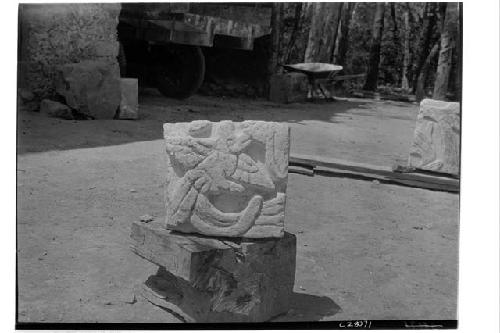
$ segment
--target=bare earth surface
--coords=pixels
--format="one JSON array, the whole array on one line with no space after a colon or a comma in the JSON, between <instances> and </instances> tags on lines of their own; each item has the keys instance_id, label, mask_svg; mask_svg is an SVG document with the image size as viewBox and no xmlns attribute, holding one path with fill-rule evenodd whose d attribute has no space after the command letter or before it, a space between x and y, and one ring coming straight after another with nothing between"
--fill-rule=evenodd
<instances>
[{"instance_id":1,"label":"bare earth surface","mask_svg":"<svg viewBox=\"0 0 500 333\"><path fill-rule=\"evenodd\" d=\"M156 267L135 255L129 249L130 223L147 213L159 219L163 217L163 162L162 123L206 119L214 121L228 119L237 121L254 119L288 122L292 129L292 152L322 155L354 161L382 165L405 163L413 133L417 111L417 105L395 102L351 99L330 103L280 105L261 100L225 99L195 96L185 101L170 100L150 93L141 97L141 119L137 121L69 121L47 118L35 113L19 114L17 184L18 314L20 322L179 322L178 318L146 302L134 300L132 288L155 272ZM297 264L294 301L288 314L273 319L277 321L295 321L365 319L456 319L459 195L351 179L290 174L289 178L285 228L298 237Z\"/></svg>"}]
</instances>

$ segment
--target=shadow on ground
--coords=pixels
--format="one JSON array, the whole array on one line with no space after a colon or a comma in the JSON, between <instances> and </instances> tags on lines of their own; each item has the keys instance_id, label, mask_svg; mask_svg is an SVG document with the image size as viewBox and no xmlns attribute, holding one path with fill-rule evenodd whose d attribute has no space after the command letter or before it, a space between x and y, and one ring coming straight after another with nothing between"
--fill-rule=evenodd
<instances>
[{"instance_id":1,"label":"shadow on ground","mask_svg":"<svg viewBox=\"0 0 500 333\"><path fill-rule=\"evenodd\" d=\"M290 309L287 314L275 318L271 321L277 322L300 321L302 322L307 321L318 321L326 317L335 315L342 310L333 300L325 296L319 296L301 293L296 293L294 292L292 296L291 305Z\"/></svg>"},{"instance_id":2,"label":"shadow on ground","mask_svg":"<svg viewBox=\"0 0 500 333\"><path fill-rule=\"evenodd\" d=\"M17 153L40 152L52 150L62 150L116 145L140 141L161 140L163 132L162 124L168 122L187 122L200 119L204 119L212 121L229 120L237 121L252 120L258 120L297 123L310 120L332 123L336 122L337 115L356 108L360 108L367 103L347 101L286 104L277 104L261 99L222 98L199 96L194 96L186 100L169 99L151 92L144 92L140 97L140 119L135 121L129 120L63 120L44 116L36 112L19 112L17 127Z\"/></svg>"}]
</instances>

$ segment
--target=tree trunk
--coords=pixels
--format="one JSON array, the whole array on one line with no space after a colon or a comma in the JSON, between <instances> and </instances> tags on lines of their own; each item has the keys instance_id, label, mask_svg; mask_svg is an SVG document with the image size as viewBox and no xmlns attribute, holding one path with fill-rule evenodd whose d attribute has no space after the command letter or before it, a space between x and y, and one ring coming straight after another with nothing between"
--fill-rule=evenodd
<instances>
[{"instance_id":1,"label":"tree trunk","mask_svg":"<svg viewBox=\"0 0 500 333\"><path fill-rule=\"evenodd\" d=\"M372 91L376 90L377 86L379 68L380 56L380 51L382 35L384 27L384 23L385 3L379 2L376 6L375 18L374 19L372 34L372 38L369 57L368 68L366 79L363 89L366 90Z\"/></svg>"},{"instance_id":2,"label":"tree trunk","mask_svg":"<svg viewBox=\"0 0 500 333\"><path fill-rule=\"evenodd\" d=\"M291 56L293 48L294 47L298 32L300 30L301 24L302 9L303 5L302 3L296 3L295 5L294 26L292 31L287 49L287 54L285 59L286 63L289 63L290 61Z\"/></svg>"},{"instance_id":3,"label":"tree trunk","mask_svg":"<svg viewBox=\"0 0 500 333\"><path fill-rule=\"evenodd\" d=\"M435 11L437 4L431 2L425 4L422 22L422 27L420 39L419 44L417 49L418 53L416 65L414 69L413 82L413 88L415 94L417 87L417 82L419 78L421 70L428 56L434 31L436 20Z\"/></svg>"},{"instance_id":4,"label":"tree trunk","mask_svg":"<svg viewBox=\"0 0 500 333\"><path fill-rule=\"evenodd\" d=\"M322 33L322 14L325 3L311 3L312 9L312 19L309 32L309 36L307 46L305 52L304 62L314 62L317 58L319 53L321 33Z\"/></svg>"},{"instance_id":5,"label":"tree trunk","mask_svg":"<svg viewBox=\"0 0 500 333\"><path fill-rule=\"evenodd\" d=\"M456 92L456 96L457 100L461 102L462 94L462 61L463 57L462 44L462 35L463 13L463 3L459 2L458 5L458 11L457 30L456 51L455 49L457 55L455 88Z\"/></svg>"},{"instance_id":6,"label":"tree trunk","mask_svg":"<svg viewBox=\"0 0 500 333\"><path fill-rule=\"evenodd\" d=\"M326 29L327 43L324 52L321 57L322 61L332 63L333 60L338 33L341 16L343 9L343 3L329 3L333 8L330 10L332 11L331 20L327 20L327 28L329 24L332 26L331 29Z\"/></svg>"},{"instance_id":7,"label":"tree trunk","mask_svg":"<svg viewBox=\"0 0 500 333\"><path fill-rule=\"evenodd\" d=\"M396 15L395 4L396 3L392 2L390 4L390 10L392 22L393 28L392 26L393 42L395 46L399 45L399 37L397 23Z\"/></svg>"},{"instance_id":8,"label":"tree trunk","mask_svg":"<svg viewBox=\"0 0 500 333\"><path fill-rule=\"evenodd\" d=\"M313 14L305 56L304 62L328 62L330 59L331 53L334 46L338 27L338 19L341 3L330 3L321 2L317 3L312 3L313 7Z\"/></svg>"},{"instance_id":9,"label":"tree trunk","mask_svg":"<svg viewBox=\"0 0 500 333\"><path fill-rule=\"evenodd\" d=\"M340 32L338 48L338 52L334 57L334 63L340 65L345 66L345 60L348 48L349 28L350 22L354 8L356 3L349 2L344 4L342 14Z\"/></svg>"},{"instance_id":10,"label":"tree trunk","mask_svg":"<svg viewBox=\"0 0 500 333\"><path fill-rule=\"evenodd\" d=\"M454 45L454 41L456 16L456 7L451 3L444 3L441 32L440 45L440 49L436 74L434 85L433 99L441 100L445 100L448 90L450 73L452 65L452 54Z\"/></svg>"},{"instance_id":11,"label":"tree trunk","mask_svg":"<svg viewBox=\"0 0 500 333\"><path fill-rule=\"evenodd\" d=\"M405 92L409 91L409 86L408 71L410 64L410 35L411 31L410 22L410 8L407 2L404 6L404 34L403 53L403 57L402 78L401 87Z\"/></svg>"},{"instance_id":12,"label":"tree trunk","mask_svg":"<svg viewBox=\"0 0 500 333\"><path fill-rule=\"evenodd\" d=\"M271 20L271 30L269 54L267 70L268 79L267 82L269 86L271 76L277 72L280 43L280 30L282 18L280 14L282 13L281 6L282 8L282 3L273 3L272 7Z\"/></svg>"},{"instance_id":13,"label":"tree trunk","mask_svg":"<svg viewBox=\"0 0 500 333\"><path fill-rule=\"evenodd\" d=\"M425 86L432 59L437 56L439 49L439 44L440 43L436 42L425 60L418 77L417 82L415 89L416 101L419 102L425 97Z\"/></svg>"}]
</instances>

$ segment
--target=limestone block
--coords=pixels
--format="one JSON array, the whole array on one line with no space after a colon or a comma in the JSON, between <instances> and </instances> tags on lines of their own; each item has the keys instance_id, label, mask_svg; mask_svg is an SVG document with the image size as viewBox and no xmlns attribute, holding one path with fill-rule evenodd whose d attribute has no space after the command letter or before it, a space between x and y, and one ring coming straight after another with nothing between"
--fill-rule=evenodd
<instances>
[{"instance_id":1,"label":"limestone block","mask_svg":"<svg viewBox=\"0 0 500 333\"><path fill-rule=\"evenodd\" d=\"M138 80L131 78L120 78L121 97L120 108L119 119L138 119Z\"/></svg>"},{"instance_id":2,"label":"limestone block","mask_svg":"<svg viewBox=\"0 0 500 333\"><path fill-rule=\"evenodd\" d=\"M277 74L272 76L270 80L270 92L269 99L274 102L279 103L283 103L300 102L305 101L307 97L308 87L308 82L306 74L296 73L286 73L284 74Z\"/></svg>"},{"instance_id":3,"label":"limestone block","mask_svg":"<svg viewBox=\"0 0 500 333\"><path fill-rule=\"evenodd\" d=\"M60 118L69 120L74 119L72 111L68 106L58 102L46 99L43 99L40 104L40 113L52 117Z\"/></svg>"},{"instance_id":4,"label":"limestone block","mask_svg":"<svg viewBox=\"0 0 500 333\"><path fill-rule=\"evenodd\" d=\"M132 226L132 251L159 266L157 274L149 277L144 284L139 286L136 291L152 303L170 310L191 322L262 322L287 311L293 291L295 276L296 254L296 237L286 232L283 238L274 238L262 240L233 240L226 238L211 238L203 236L184 234L167 230L157 222L147 223L135 222Z\"/></svg>"},{"instance_id":5,"label":"limestone block","mask_svg":"<svg viewBox=\"0 0 500 333\"><path fill-rule=\"evenodd\" d=\"M207 121L196 121L189 123L163 124L167 155L166 228L187 233L196 233L213 236L257 238L276 237L283 237L289 150L289 129L287 125L272 122L254 121L237 122L225 121L214 123Z\"/></svg>"},{"instance_id":6,"label":"limestone block","mask_svg":"<svg viewBox=\"0 0 500 333\"><path fill-rule=\"evenodd\" d=\"M410 149L409 166L425 170L456 175L459 175L460 157L460 104L456 102L447 102L428 99L424 99L421 103L416 125L413 144Z\"/></svg>"},{"instance_id":7,"label":"limestone block","mask_svg":"<svg viewBox=\"0 0 500 333\"><path fill-rule=\"evenodd\" d=\"M81 113L96 119L113 119L120 104L121 95L120 90L120 75L118 63L111 63L100 61L87 60L77 63L68 64L58 67L58 74L56 86L56 91L65 98L67 105Z\"/></svg>"},{"instance_id":8,"label":"limestone block","mask_svg":"<svg viewBox=\"0 0 500 333\"><path fill-rule=\"evenodd\" d=\"M115 63L118 50L117 28L121 7L121 3L38 3L34 4L20 3L19 8L19 45L18 56L20 63L24 63L20 68L19 84L31 90L40 98L53 98L55 94L57 70L58 66L85 60L103 60L110 63Z\"/></svg>"}]
</instances>

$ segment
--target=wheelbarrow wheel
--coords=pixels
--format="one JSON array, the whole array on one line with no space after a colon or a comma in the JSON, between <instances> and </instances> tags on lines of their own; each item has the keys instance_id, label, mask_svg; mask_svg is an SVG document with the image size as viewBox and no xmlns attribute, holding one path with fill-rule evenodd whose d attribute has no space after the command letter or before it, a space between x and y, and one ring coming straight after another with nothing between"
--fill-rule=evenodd
<instances>
[{"instance_id":1,"label":"wheelbarrow wheel","mask_svg":"<svg viewBox=\"0 0 500 333\"><path fill-rule=\"evenodd\" d=\"M159 68L156 75L157 87L160 92L166 96L181 99L187 98L196 92L200 87L203 81L205 73L205 59L201 49L199 46L180 45L176 44L170 44L164 48L163 57L162 61L165 62Z\"/></svg>"}]
</instances>

